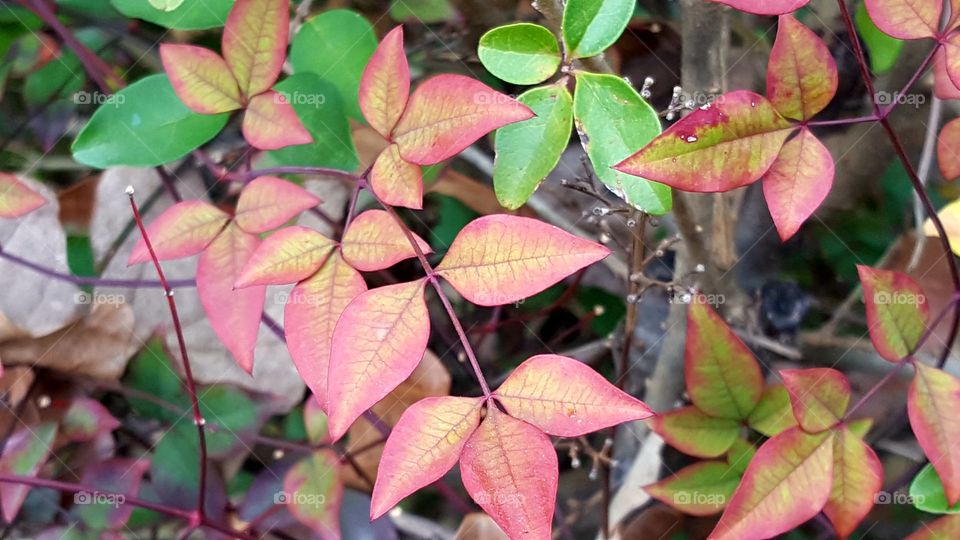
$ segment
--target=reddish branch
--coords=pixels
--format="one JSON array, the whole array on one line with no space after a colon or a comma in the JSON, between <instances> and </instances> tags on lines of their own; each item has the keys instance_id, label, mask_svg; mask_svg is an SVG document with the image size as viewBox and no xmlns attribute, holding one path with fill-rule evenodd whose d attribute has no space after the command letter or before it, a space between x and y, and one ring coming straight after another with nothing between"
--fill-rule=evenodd
<instances>
[{"instance_id":1,"label":"reddish branch","mask_svg":"<svg viewBox=\"0 0 960 540\"><path fill-rule=\"evenodd\" d=\"M197 507L195 513L191 514L190 525L195 528L205 521L204 506L206 483L207 451L204 426L205 422L200 410L196 387L189 359L185 340L173 292L167 281L144 224L138 207L134 199L133 189L129 187L127 191L134 218L143 238L156 270L167 300L177 338L185 376L185 384L190 397L194 423L197 429L199 444L199 481Z\"/></svg>"}]
</instances>

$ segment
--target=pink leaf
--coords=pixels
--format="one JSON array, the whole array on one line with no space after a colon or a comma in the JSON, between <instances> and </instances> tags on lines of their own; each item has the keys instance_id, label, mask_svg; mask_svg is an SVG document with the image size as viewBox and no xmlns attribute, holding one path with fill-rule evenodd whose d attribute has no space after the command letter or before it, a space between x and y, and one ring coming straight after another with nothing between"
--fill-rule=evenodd
<instances>
[{"instance_id":1,"label":"pink leaf","mask_svg":"<svg viewBox=\"0 0 960 540\"><path fill-rule=\"evenodd\" d=\"M308 457L301 460L288 470L283 480L283 491L286 507L297 520L310 528L320 540L339 540L341 536L339 521L343 487L339 472L340 466L339 460L334 452L328 449L316 451Z\"/></svg>"},{"instance_id":2,"label":"pink leaf","mask_svg":"<svg viewBox=\"0 0 960 540\"><path fill-rule=\"evenodd\" d=\"M956 414L960 407L960 380L946 372L919 362L915 362L916 373L908 391L908 414L912 429L921 447L941 479L948 504L952 507L960 498L960 423Z\"/></svg>"},{"instance_id":3,"label":"pink leaf","mask_svg":"<svg viewBox=\"0 0 960 540\"><path fill-rule=\"evenodd\" d=\"M948 73L946 62L946 55L943 48L938 48L935 52L933 64L934 80L934 94L939 98L943 100L956 99L960 99L960 90L952 81Z\"/></svg>"},{"instance_id":4,"label":"pink leaf","mask_svg":"<svg viewBox=\"0 0 960 540\"><path fill-rule=\"evenodd\" d=\"M960 56L960 34L953 32L943 43L942 51L938 50L937 52L943 54L944 67L948 77L952 83L954 87L960 86Z\"/></svg>"},{"instance_id":5,"label":"pink leaf","mask_svg":"<svg viewBox=\"0 0 960 540\"><path fill-rule=\"evenodd\" d=\"M483 402L478 398L448 397L434 397L421 400L408 408L393 428L385 445L378 469L371 505L371 519L376 519L388 511L401 500L421 488L439 479L455 465L468 438L473 434L480 422L480 408Z\"/></svg>"},{"instance_id":6,"label":"pink leaf","mask_svg":"<svg viewBox=\"0 0 960 540\"><path fill-rule=\"evenodd\" d=\"M373 271L385 269L404 259L415 257L416 253L397 221L384 210L368 210L357 216L351 223L342 238L342 251L344 259L353 267L361 271ZM422 253L427 254L432 252L430 245L417 236L413 235Z\"/></svg>"},{"instance_id":7,"label":"pink leaf","mask_svg":"<svg viewBox=\"0 0 960 540\"><path fill-rule=\"evenodd\" d=\"M833 427L841 421L847 410L851 395L850 385L846 377L840 372L830 368L809 368L811 369L781 370L780 374L790 395L792 409L801 427L807 432L816 433Z\"/></svg>"},{"instance_id":8,"label":"pink leaf","mask_svg":"<svg viewBox=\"0 0 960 540\"><path fill-rule=\"evenodd\" d=\"M802 128L796 137L790 140L784 145L775 161L763 178L763 191L772 217L781 239L785 241L792 237L806 220L813 214L829 193L835 176L835 165L829 150L806 128Z\"/></svg>"},{"instance_id":9,"label":"pink leaf","mask_svg":"<svg viewBox=\"0 0 960 540\"><path fill-rule=\"evenodd\" d=\"M80 442L92 441L97 435L110 432L121 425L98 400L82 397L74 398L61 421L60 428L60 435L65 441Z\"/></svg>"},{"instance_id":10,"label":"pink leaf","mask_svg":"<svg viewBox=\"0 0 960 540\"><path fill-rule=\"evenodd\" d=\"M198 200L189 200L178 203L167 209L145 229L157 256L161 260L181 258L197 254L205 249L224 228L230 218L226 213L208 203ZM135 245L128 260L128 264L135 264L149 261L151 257L142 236Z\"/></svg>"},{"instance_id":11,"label":"pink leaf","mask_svg":"<svg viewBox=\"0 0 960 540\"><path fill-rule=\"evenodd\" d=\"M767 96L779 113L785 117L797 120L808 120L825 108L836 94L838 83L837 67L829 50L820 37L790 15L782 15L779 20L779 27L775 43L771 51L767 72Z\"/></svg>"},{"instance_id":12,"label":"pink leaf","mask_svg":"<svg viewBox=\"0 0 960 540\"><path fill-rule=\"evenodd\" d=\"M423 180L421 167L402 159L397 144L391 144L379 154L370 172L370 186L374 193L386 204L416 209L421 209L423 201Z\"/></svg>"},{"instance_id":13,"label":"pink leaf","mask_svg":"<svg viewBox=\"0 0 960 540\"><path fill-rule=\"evenodd\" d=\"M410 75L408 63L404 51L402 26L397 26L386 35L368 62L361 79L359 89L359 105L364 116L371 126L384 137L389 139L392 131L403 113L407 103L410 89Z\"/></svg>"},{"instance_id":14,"label":"pink leaf","mask_svg":"<svg viewBox=\"0 0 960 540\"><path fill-rule=\"evenodd\" d=\"M862 284L867 316L867 324L871 339L880 356L890 361L895 362L913 353L926 329L926 324L929 317L929 303L920 285L906 274L858 265L857 269Z\"/></svg>"},{"instance_id":15,"label":"pink leaf","mask_svg":"<svg viewBox=\"0 0 960 540\"><path fill-rule=\"evenodd\" d=\"M912 39L931 38L937 35L943 7L942 1L938 0L865 0L865 6L870 17L879 29L890 36L900 39Z\"/></svg>"},{"instance_id":16,"label":"pink leaf","mask_svg":"<svg viewBox=\"0 0 960 540\"><path fill-rule=\"evenodd\" d=\"M300 186L276 177L264 176L256 179L245 186L239 197L235 214L236 223L247 232L256 234L268 231L283 225L304 211L314 207L321 202L319 198Z\"/></svg>"},{"instance_id":17,"label":"pink leaf","mask_svg":"<svg viewBox=\"0 0 960 540\"><path fill-rule=\"evenodd\" d=\"M792 12L806 5L811 0L710 0L715 2L724 4L745 12L761 15L779 15Z\"/></svg>"},{"instance_id":18,"label":"pink leaf","mask_svg":"<svg viewBox=\"0 0 960 540\"><path fill-rule=\"evenodd\" d=\"M834 432L833 469L833 478L831 496L823 510L833 524L840 538L845 538L851 535L873 507L876 495L881 491L883 480L883 472L882 465L875 452L859 437L845 426Z\"/></svg>"},{"instance_id":19,"label":"pink leaf","mask_svg":"<svg viewBox=\"0 0 960 540\"><path fill-rule=\"evenodd\" d=\"M717 540L747 540L771 538L792 529L817 515L827 502L831 494L833 467L833 438L829 432L812 435L794 427L770 439L761 446L745 471L743 479L730 500L719 522L709 538Z\"/></svg>"},{"instance_id":20,"label":"pink leaf","mask_svg":"<svg viewBox=\"0 0 960 540\"><path fill-rule=\"evenodd\" d=\"M461 75L443 74L431 78L421 84L414 92L403 115L394 129L393 138L405 160L421 165L430 165L438 163L455 155L484 135L502 126L531 118L535 115L528 107L508 96L493 90L479 81Z\"/></svg>"},{"instance_id":21,"label":"pink leaf","mask_svg":"<svg viewBox=\"0 0 960 540\"><path fill-rule=\"evenodd\" d=\"M24 215L46 204L46 200L42 196L31 189L14 175L7 173L0 173L0 218L16 218Z\"/></svg>"},{"instance_id":22,"label":"pink leaf","mask_svg":"<svg viewBox=\"0 0 960 540\"><path fill-rule=\"evenodd\" d=\"M945 180L954 180L960 176L960 118L952 120L944 125L938 137L937 148L938 161L940 170Z\"/></svg>"},{"instance_id":23,"label":"pink leaf","mask_svg":"<svg viewBox=\"0 0 960 540\"><path fill-rule=\"evenodd\" d=\"M314 230L300 226L290 226L271 235L257 247L237 277L235 288L243 288L256 285L266 285L295 283L312 275L321 267L335 246L333 241Z\"/></svg>"},{"instance_id":24,"label":"pink leaf","mask_svg":"<svg viewBox=\"0 0 960 540\"><path fill-rule=\"evenodd\" d=\"M52 446L57 436L57 424L53 422L47 422L33 426L24 425L12 433L7 440L0 458L0 474L26 476L36 476L52 451ZM8 483L0 483L0 501L4 520L8 523L12 523L28 493L31 488L27 485Z\"/></svg>"},{"instance_id":25,"label":"pink leaf","mask_svg":"<svg viewBox=\"0 0 960 540\"><path fill-rule=\"evenodd\" d=\"M253 370L254 352L265 299L265 287L257 286L241 289L234 289L234 284L241 271L247 263L259 244L257 237L243 231L234 224L230 224L201 255L198 264L196 277L198 294L213 330L234 357L238 365L250 374Z\"/></svg>"},{"instance_id":26,"label":"pink leaf","mask_svg":"<svg viewBox=\"0 0 960 540\"><path fill-rule=\"evenodd\" d=\"M429 317L424 297L425 278L413 282L390 285L368 291L355 298L343 312L334 330L328 380L330 431L333 440L338 440L361 414L386 396L412 373L419 363L426 349L430 327Z\"/></svg>"},{"instance_id":27,"label":"pink leaf","mask_svg":"<svg viewBox=\"0 0 960 540\"><path fill-rule=\"evenodd\" d=\"M254 97L249 101L242 123L242 131L245 139L254 147L261 150L274 150L288 146L304 144L313 142L312 136L305 129L292 106L282 94L271 89Z\"/></svg>"},{"instance_id":28,"label":"pink leaf","mask_svg":"<svg viewBox=\"0 0 960 540\"><path fill-rule=\"evenodd\" d=\"M625 393L613 385L592 369L581 362L571 358L549 354L535 356L527 360L515 369L494 394L510 415L533 425L548 434L565 437L575 437L628 421L644 419L653 415L653 411L642 402Z\"/></svg>"},{"instance_id":29,"label":"pink leaf","mask_svg":"<svg viewBox=\"0 0 960 540\"><path fill-rule=\"evenodd\" d=\"M223 58L211 50L196 46L164 43L160 45L160 55L164 68L177 95L189 109L202 114L216 114L236 110L243 106L237 82Z\"/></svg>"},{"instance_id":30,"label":"pink leaf","mask_svg":"<svg viewBox=\"0 0 960 540\"><path fill-rule=\"evenodd\" d=\"M333 252L318 272L298 284L292 291L285 307L284 324L287 346L300 375L325 410L327 409L327 389L328 371L333 334L336 323L347 306L352 300L367 290L366 284L360 274L344 261L338 252Z\"/></svg>"},{"instance_id":31,"label":"pink leaf","mask_svg":"<svg viewBox=\"0 0 960 540\"><path fill-rule=\"evenodd\" d=\"M682 119L639 151L613 168L623 172L666 184L683 191L704 192L728 191L754 182L762 177L774 162L785 140L795 128L781 116L766 98L749 91L737 91L722 95L712 104L696 110Z\"/></svg>"},{"instance_id":32,"label":"pink leaf","mask_svg":"<svg viewBox=\"0 0 960 540\"><path fill-rule=\"evenodd\" d=\"M289 30L289 0L237 0L230 12L224 28L222 40L222 51L243 95L249 98L266 91L273 85L280 73L286 54Z\"/></svg>"},{"instance_id":33,"label":"pink leaf","mask_svg":"<svg viewBox=\"0 0 960 540\"><path fill-rule=\"evenodd\" d=\"M490 306L514 303L540 292L571 274L609 255L610 251L604 246L572 235L558 228L535 219L506 215L489 215L474 220L461 230L436 271L447 280L469 301L479 305Z\"/></svg>"},{"instance_id":34,"label":"pink leaf","mask_svg":"<svg viewBox=\"0 0 960 540\"><path fill-rule=\"evenodd\" d=\"M502 413L494 406L488 406L486 418L469 439L462 453L460 466L463 485L473 500L488 513L511 539L527 539L550 540L558 480L558 463L555 450L548 437L535 427Z\"/></svg>"}]
</instances>

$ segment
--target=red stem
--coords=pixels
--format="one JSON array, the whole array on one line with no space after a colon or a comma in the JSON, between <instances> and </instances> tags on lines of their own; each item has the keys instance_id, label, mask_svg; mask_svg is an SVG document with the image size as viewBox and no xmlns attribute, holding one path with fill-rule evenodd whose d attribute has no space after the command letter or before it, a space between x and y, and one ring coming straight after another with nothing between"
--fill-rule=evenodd
<instances>
[{"instance_id":1,"label":"red stem","mask_svg":"<svg viewBox=\"0 0 960 540\"><path fill-rule=\"evenodd\" d=\"M197 429L199 445L199 481L197 507L191 521L192 525L197 526L205 520L204 506L206 485L207 451L204 426L205 422L200 410L198 398L181 323L172 290L167 282L158 258L155 252L134 198L132 188L128 188L128 195L134 218L143 238L163 287L177 337L183 365L187 390L190 397L194 423Z\"/></svg>"}]
</instances>

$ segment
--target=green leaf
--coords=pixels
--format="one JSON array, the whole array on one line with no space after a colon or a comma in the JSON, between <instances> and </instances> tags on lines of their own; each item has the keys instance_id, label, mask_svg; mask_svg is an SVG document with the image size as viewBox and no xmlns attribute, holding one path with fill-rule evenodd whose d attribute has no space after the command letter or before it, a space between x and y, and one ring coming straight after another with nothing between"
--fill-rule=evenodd
<instances>
[{"instance_id":1,"label":"green leaf","mask_svg":"<svg viewBox=\"0 0 960 540\"><path fill-rule=\"evenodd\" d=\"M183 3L171 11L159 9L144 0L112 0L114 7L123 14L131 18L138 18L167 28L185 30L196 30L223 27L235 0L191 0Z\"/></svg>"},{"instance_id":2,"label":"green leaf","mask_svg":"<svg viewBox=\"0 0 960 540\"><path fill-rule=\"evenodd\" d=\"M524 85L536 84L544 81L556 72L561 62L560 48L552 32L540 25L528 23L518 23L495 28L484 34L479 41L478 54L480 61L488 71L497 77L509 83Z\"/></svg>"},{"instance_id":3,"label":"green leaf","mask_svg":"<svg viewBox=\"0 0 960 540\"><path fill-rule=\"evenodd\" d=\"M537 116L527 120L502 127L496 133L495 145L496 155L493 174L496 195L501 205L509 209L517 209L527 201L542 181L556 166L568 142L572 125L572 98L564 85L560 84L530 90L519 96L518 101L530 107Z\"/></svg>"},{"instance_id":4,"label":"green leaf","mask_svg":"<svg viewBox=\"0 0 960 540\"><path fill-rule=\"evenodd\" d=\"M336 168L349 171L356 169L359 164L344 106L338 91L334 85L311 72L304 72L293 75L276 85L274 89L284 95L313 139L312 143L287 147L272 151L268 154L277 165L289 165Z\"/></svg>"},{"instance_id":5,"label":"green leaf","mask_svg":"<svg viewBox=\"0 0 960 540\"><path fill-rule=\"evenodd\" d=\"M57 435L58 428L56 422L45 422L38 425L30 426L24 425L12 433L7 439L0 461L0 474L9 475L36 476L50 454ZM2 506L4 520L9 523L14 519L31 488L22 484L2 483L0 487L0 506Z\"/></svg>"},{"instance_id":6,"label":"green leaf","mask_svg":"<svg viewBox=\"0 0 960 540\"><path fill-rule=\"evenodd\" d=\"M727 463L719 461L704 461L685 467L661 481L643 488L652 496L670 506L690 515L703 516L716 514L723 509L740 482L740 473L730 467Z\"/></svg>"},{"instance_id":7,"label":"green leaf","mask_svg":"<svg viewBox=\"0 0 960 540\"><path fill-rule=\"evenodd\" d=\"M633 13L635 0L568 0L563 16L562 33L567 49L574 58L588 57L600 54L617 40L626 27Z\"/></svg>"},{"instance_id":8,"label":"green leaf","mask_svg":"<svg viewBox=\"0 0 960 540\"><path fill-rule=\"evenodd\" d=\"M929 463L916 475L909 488L910 501L918 509L925 512L937 514L953 514L960 513L960 502L952 506L948 505L942 482L933 465Z\"/></svg>"},{"instance_id":9,"label":"green leaf","mask_svg":"<svg viewBox=\"0 0 960 540\"><path fill-rule=\"evenodd\" d=\"M625 316L627 311L622 296L611 293L605 289L587 286L582 286L577 289L577 301L583 309L592 311L600 309L600 313L591 321L591 328L598 336L607 336L614 332Z\"/></svg>"},{"instance_id":10,"label":"green leaf","mask_svg":"<svg viewBox=\"0 0 960 540\"><path fill-rule=\"evenodd\" d=\"M669 445L686 454L697 457L712 458L725 454L737 440L740 424L735 420L712 417L705 414L695 407L689 406L657 415L650 420L652 429L663 438Z\"/></svg>"},{"instance_id":11,"label":"green leaf","mask_svg":"<svg viewBox=\"0 0 960 540\"><path fill-rule=\"evenodd\" d=\"M864 4L860 4L855 15L855 21L857 30L869 53L871 69L875 74L880 75L892 69L900 55L903 47L903 41L892 37L881 31L870 18Z\"/></svg>"},{"instance_id":12,"label":"green leaf","mask_svg":"<svg viewBox=\"0 0 960 540\"><path fill-rule=\"evenodd\" d=\"M209 141L219 133L229 118L229 114L203 115L192 112L177 97L166 75L159 74L146 77L122 90L100 106L74 141L72 149L75 160L91 167L102 168L119 165L151 167L177 160Z\"/></svg>"},{"instance_id":13,"label":"green leaf","mask_svg":"<svg viewBox=\"0 0 960 540\"><path fill-rule=\"evenodd\" d=\"M447 250L461 230L471 221L479 217L478 213L456 198L438 193L432 193L428 195L435 203L437 221L428 239L435 254L440 255L445 254Z\"/></svg>"},{"instance_id":14,"label":"green leaf","mask_svg":"<svg viewBox=\"0 0 960 540\"><path fill-rule=\"evenodd\" d=\"M661 125L656 111L624 80L614 75L579 72L577 76L577 83L574 100L574 116L583 146L590 158L597 176L612 191L632 205L650 214L661 215L669 211L672 206L670 187L617 171L611 168L653 140L661 131Z\"/></svg>"},{"instance_id":15,"label":"green leaf","mask_svg":"<svg viewBox=\"0 0 960 540\"><path fill-rule=\"evenodd\" d=\"M743 438L738 438L730 448L727 454L727 462L730 467L739 474L743 474L756 452L756 446Z\"/></svg>"},{"instance_id":16,"label":"green leaf","mask_svg":"<svg viewBox=\"0 0 960 540\"><path fill-rule=\"evenodd\" d=\"M452 18L455 12L448 0L395 0L391 5L389 13L393 19L401 22L408 21L418 22L428 24L442 22Z\"/></svg>"},{"instance_id":17,"label":"green leaf","mask_svg":"<svg viewBox=\"0 0 960 540\"><path fill-rule=\"evenodd\" d=\"M197 429L188 420L177 424L164 433L155 447L150 469L150 478L161 500L181 500L187 505L195 503L198 491L199 467L197 456L199 452Z\"/></svg>"},{"instance_id":18,"label":"green leaf","mask_svg":"<svg viewBox=\"0 0 960 540\"><path fill-rule=\"evenodd\" d=\"M198 397L201 413L210 427L206 436L209 453L213 455L223 455L241 443L241 436L254 434L260 425L257 407L254 402L241 391L235 388L221 385L215 385L198 390Z\"/></svg>"},{"instance_id":19,"label":"green leaf","mask_svg":"<svg viewBox=\"0 0 960 540\"><path fill-rule=\"evenodd\" d=\"M168 422L176 421L189 411L189 403L183 390L182 383L171 365L170 361L161 339L152 339L140 353L130 362L124 381L125 386L179 406L183 413L178 413L148 400L131 397L128 400L132 409L138 414L150 418Z\"/></svg>"},{"instance_id":20,"label":"green leaf","mask_svg":"<svg viewBox=\"0 0 960 540\"><path fill-rule=\"evenodd\" d=\"M83 66L77 57L72 51L66 50L56 60L49 62L38 70L30 74L25 80L24 93L25 100L28 104L37 105L48 102L55 97L70 97L75 93L83 89L87 79ZM102 49L108 42L107 36L100 31L87 29L77 32L76 36L78 40L92 50L96 51Z\"/></svg>"},{"instance_id":21,"label":"green leaf","mask_svg":"<svg viewBox=\"0 0 960 540\"><path fill-rule=\"evenodd\" d=\"M295 72L312 72L332 83L337 88L348 115L358 119L363 119L357 100L359 84L364 68L377 46L378 42L373 29L368 21L361 15L353 11L341 9L334 9L320 14L308 20L301 28L293 39L290 51L289 60Z\"/></svg>"},{"instance_id":22,"label":"green leaf","mask_svg":"<svg viewBox=\"0 0 960 540\"><path fill-rule=\"evenodd\" d=\"M760 401L750 415L748 419L748 424L751 428L768 437L774 436L797 424L792 408L789 393L784 385L774 385L766 388Z\"/></svg>"},{"instance_id":23,"label":"green leaf","mask_svg":"<svg viewBox=\"0 0 960 540\"><path fill-rule=\"evenodd\" d=\"M343 488L339 478L339 465L336 455L328 450L321 450L295 464L284 476L282 497L292 515L299 521L317 531L328 531L339 538L339 523L338 519Z\"/></svg>"}]
</instances>

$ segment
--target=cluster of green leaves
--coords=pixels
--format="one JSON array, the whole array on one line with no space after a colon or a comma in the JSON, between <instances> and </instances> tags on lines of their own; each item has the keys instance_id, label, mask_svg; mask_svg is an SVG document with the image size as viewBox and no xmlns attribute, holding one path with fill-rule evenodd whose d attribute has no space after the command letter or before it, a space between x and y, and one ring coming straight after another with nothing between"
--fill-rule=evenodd
<instances>
[{"instance_id":1,"label":"cluster of green leaves","mask_svg":"<svg viewBox=\"0 0 960 540\"><path fill-rule=\"evenodd\" d=\"M633 15L635 4L632 0L570 0L565 5L560 43L551 31L541 25L526 23L512 24L492 29L481 38L478 50L479 59L492 74L509 83L520 85L540 84L559 74L558 80L526 91L517 98L538 116L497 130L494 181L497 197L504 207L515 210L525 203L543 180L557 165L568 143L574 126L599 178L612 192L640 210L657 215L667 213L673 205L669 187L616 171L612 167L652 140L662 130L658 115L629 82L615 75L592 73L581 68L577 60L601 54L618 39ZM569 86L571 73L575 82L575 91L571 97Z\"/></svg>"}]
</instances>

